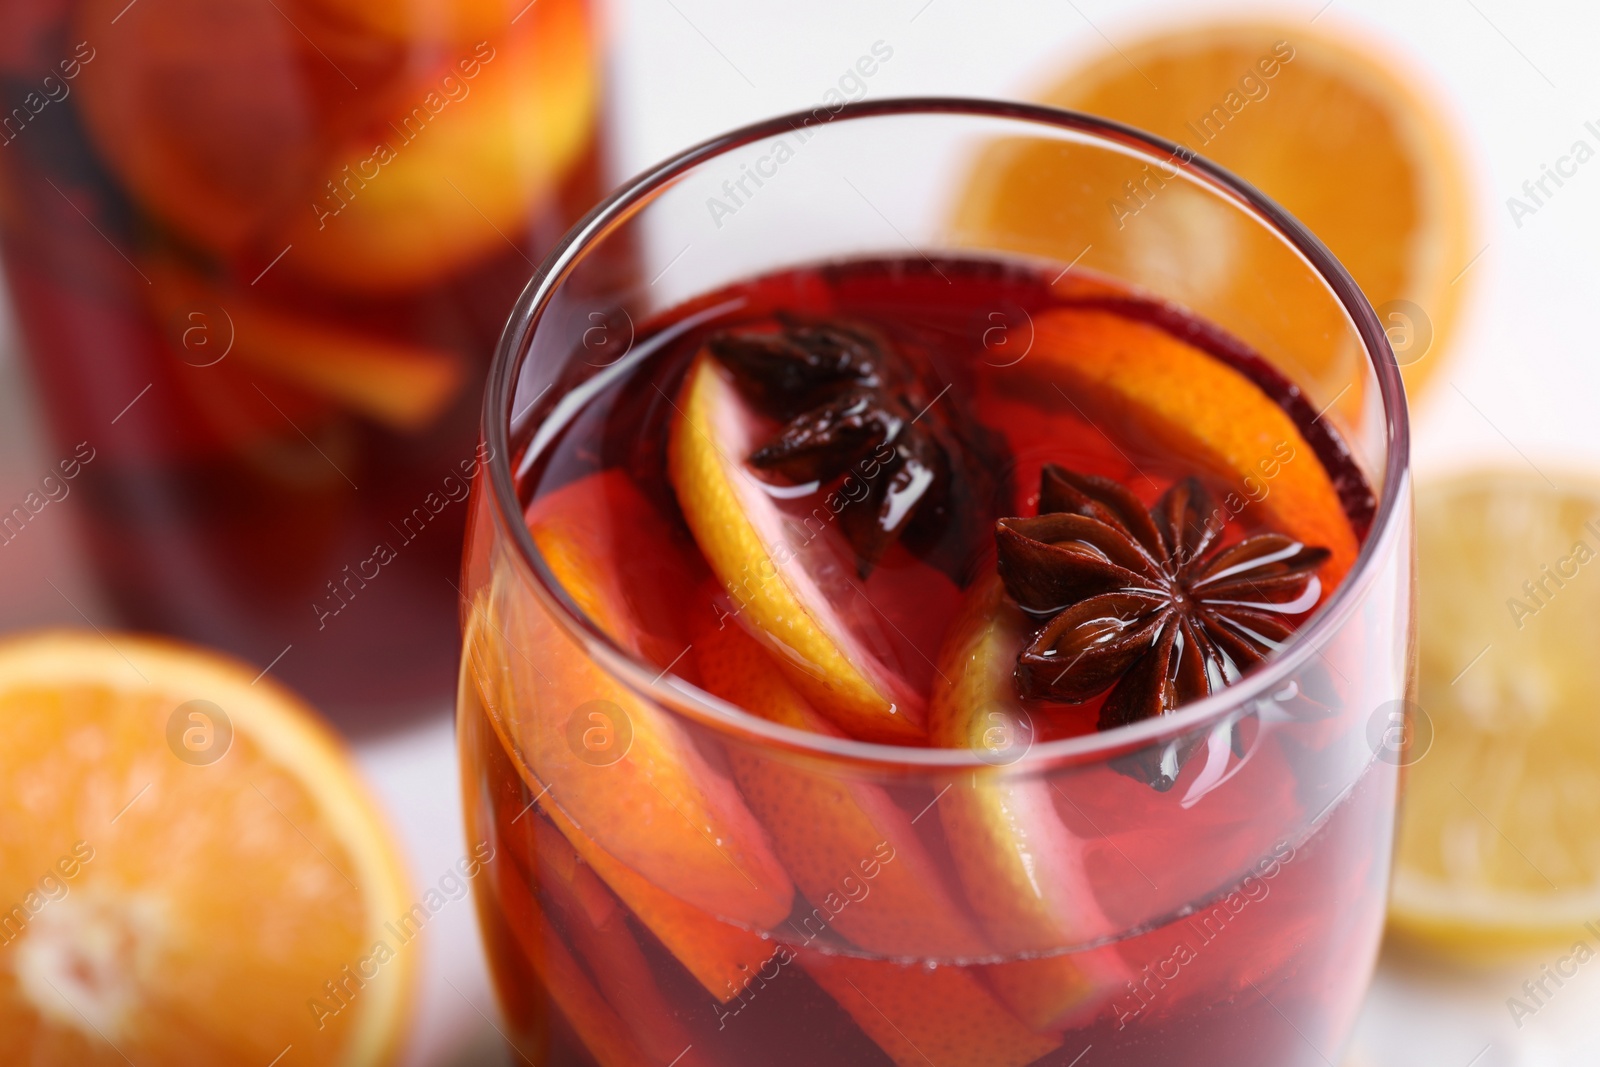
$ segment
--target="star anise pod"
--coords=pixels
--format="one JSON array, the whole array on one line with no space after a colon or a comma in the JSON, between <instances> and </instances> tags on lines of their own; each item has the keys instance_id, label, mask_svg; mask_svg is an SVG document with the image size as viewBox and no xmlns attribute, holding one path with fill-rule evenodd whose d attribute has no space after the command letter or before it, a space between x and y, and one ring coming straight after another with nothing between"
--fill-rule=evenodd
<instances>
[{"instance_id":1,"label":"star anise pod","mask_svg":"<svg viewBox=\"0 0 1600 1067\"><path fill-rule=\"evenodd\" d=\"M864 578L898 538L914 547L938 552L949 543L976 543L985 506L994 497L991 479L981 471L958 470L950 457L975 455L984 450L933 405L936 400L891 341L867 326L849 322L781 316L778 329L727 330L708 339L709 351L732 373L744 399L762 414L784 423L775 435L745 458L754 469L776 475L794 485L826 486L843 478L849 501L838 514L841 528L857 553L859 573ZM961 560L939 558L930 562L957 573ZM954 538L946 536L952 528L974 527Z\"/></svg>"},{"instance_id":2,"label":"star anise pod","mask_svg":"<svg viewBox=\"0 0 1600 1067\"><path fill-rule=\"evenodd\" d=\"M1210 494L1195 477L1176 483L1149 510L1121 483L1048 465L1043 471L1039 515L1029 518L1004 518L997 523L999 573L1011 598L1044 623L1019 657L1014 679L1022 696L1078 704L1110 690L1100 709L1098 726L1102 731L1168 713L1231 684L1282 644L1321 597L1321 583L1315 572L1331 553L1278 533L1255 534L1230 545L1221 545L1222 524ZM1152 784L1170 786L1178 768L1167 758Z\"/></svg>"}]
</instances>

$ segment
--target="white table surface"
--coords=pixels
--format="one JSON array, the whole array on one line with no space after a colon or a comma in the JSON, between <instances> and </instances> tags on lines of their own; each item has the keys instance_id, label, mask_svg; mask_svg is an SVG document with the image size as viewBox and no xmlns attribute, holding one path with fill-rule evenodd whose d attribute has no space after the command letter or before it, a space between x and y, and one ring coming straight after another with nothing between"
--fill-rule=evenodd
<instances>
[{"instance_id":1,"label":"white table surface","mask_svg":"<svg viewBox=\"0 0 1600 1067\"><path fill-rule=\"evenodd\" d=\"M1582 169L1544 209L1515 226L1504 201L1581 136L1585 120L1600 120L1600 68L1592 53L1600 37L1600 9L1575 2L1526 4L1494 0L1309 0L1251 7L1322 20L1366 28L1410 56L1453 108L1474 155L1482 253L1462 279L1473 294L1448 366L1415 410L1415 464L1422 476L1474 462L1600 467L1600 434L1594 431L1600 383L1592 326L1600 284L1600 166ZM621 173L628 173L720 129L783 110L815 105L843 71L880 39L894 47L894 58L869 83L872 97L917 93L1021 94L1049 79L1064 61L1122 40L1170 12L1233 11L1239 7L1107 0L815 0L795 6L744 0L613 0ZM1542 960L1478 971L1387 951L1350 1051L1349 1067L1560 1067L1600 1064L1600 969L1587 969L1518 1030L1504 1004ZM463 851L449 708L430 720L359 747L360 759L402 832L417 883L433 882ZM493 1029L494 1006L469 904L453 904L430 927L424 983L408 1065L506 1063ZM93 617L104 617L70 522L55 522L46 536L21 539L0 555L0 630L80 621L50 581ZM47 463L29 385L15 355L15 340L0 309L0 499L19 497Z\"/></svg>"}]
</instances>

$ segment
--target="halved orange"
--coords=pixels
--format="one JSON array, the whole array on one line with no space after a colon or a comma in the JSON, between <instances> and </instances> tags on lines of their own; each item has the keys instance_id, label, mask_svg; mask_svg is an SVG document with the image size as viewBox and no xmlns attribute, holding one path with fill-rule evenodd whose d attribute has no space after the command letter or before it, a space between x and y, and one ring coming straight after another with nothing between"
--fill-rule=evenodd
<instances>
[{"instance_id":1,"label":"halved orange","mask_svg":"<svg viewBox=\"0 0 1600 1067\"><path fill-rule=\"evenodd\" d=\"M419 948L412 941L434 909L412 893L387 824L343 749L310 709L271 680L240 664L170 642L119 634L52 632L0 644L0 860L0 1060L9 1063L137 1064L198 1063L260 1067L279 1057L300 1064L368 1065L391 1062L403 1035Z\"/></svg>"},{"instance_id":2,"label":"halved orange","mask_svg":"<svg viewBox=\"0 0 1600 1067\"><path fill-rule=\"evenodd\" d=\"M1463 304L1467 283L1452 284L1477 250L1466 177L1468 164L1451 119L1418 80L1416 58L1395 53L1379 41L1301 22L1262 21L1228 21L1171 27L1095 55L1037 94L1041 101L1112 118L1176 141L1258 186L1325 242L1379 310L1413 390L1431 374ZM1171 279L1186 292L1162 290L1164 295L1195 307L1259 348L1271 348L1249 325L1263 321L1265 300L1283 325L1345 334L1324 290L1292 283L1270 244L1215 231L1182 183L1106 153L1073 152L1051 142L997 144L982 157L958 209L957 227L967 238L1069 262L1090 246L1083 264L1146 285L1174 257L1211 266ZM1309 362L1343 359L1347 349L1283 332ZM1348 381L1349 367L1311 365L1308 386L1325 370L1330 396ZM1063 189L1100 189L1077 210L1064 204Z\"/></svg>"},{"instance_id":3,"label":"halved orange","mask_svg":"<svg viewBox=\"0 0 1600 1067\"><path fill-rule=\"evenodd\" d=\"M817 534L786 516L743 461L755 449L757 427L728 372L707 352L700 352L689 371L678 399L669 445L669 472L683 513L708 563L735 603L746 625L780 657L794 682L818 709L855 738L888 742L915 742L923 738L924 697L882 661L862 634L887 629L845 564L825 557L827 529ZM879 647L894 640L886 634Z\"/></svg>"}]
</instances>

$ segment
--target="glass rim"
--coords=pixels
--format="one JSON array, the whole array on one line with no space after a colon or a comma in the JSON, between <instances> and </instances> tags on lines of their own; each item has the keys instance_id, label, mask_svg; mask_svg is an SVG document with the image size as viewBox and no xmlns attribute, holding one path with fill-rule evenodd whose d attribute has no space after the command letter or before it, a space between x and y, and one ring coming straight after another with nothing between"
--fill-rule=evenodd
<instances>
[{"instance_id":1,"label":"glass rim","mask_svg":"<svg viewBox=\"0 0 1600 1067\"><path fill-rule=\"evenodd\" d=\"M818 124L813 109L792 112L735 128L677 153L626 180L569 230L540 264L512 310L492 360L484 398L482 436L489 449L487 490L497 528L517 548L513 555L556 622L610 676L644 700L743 742L841 762L901 771L997 770L1026 772L1039 767L1101 762L1196 730L1274 692L1345 623L1374 581L1374 561L1389 551L1409 479L1409 420L1400 368L1377 315L1353 278L1318 238L1257 188L1188 148L1134 127L1078 111L1006 100L970 97L918 96L847 103ZM1111 730L1033 744L1013 762L1000 765L972 749L899 746L815 733L775 723L658 668L623 648L588 616L550 571L525 524L513 476L510 440L516 381L545 307L587 250L654 194L704 162L738 148L812 124L813 129L837 122L910 115L947 115L1022 121L1081 133L1149 155L1183 158L1185 169L1269 225L1299 253L1320 276L1353 322L1376 378L1383 407L1386 451L1383 488L1369 532L1350 570L1330 599L1283 649L1238 682L1172 713Z\"/></svg>"}]
</instances>

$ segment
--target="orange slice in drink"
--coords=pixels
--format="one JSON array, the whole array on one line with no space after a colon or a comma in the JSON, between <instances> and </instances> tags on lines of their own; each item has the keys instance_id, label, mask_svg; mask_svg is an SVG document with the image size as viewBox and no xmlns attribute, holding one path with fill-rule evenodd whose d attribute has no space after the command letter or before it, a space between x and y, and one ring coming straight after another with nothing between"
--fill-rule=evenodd
<instances>
[{"instance_id":1,"label":"orange slice in drink","mask_svg":"<svg viewBox=\"0 0 1600 1067\"><path fill-rule=\"evenodd\" d=\"M386 823L339 743L300 700L245 666L162 640L60 632L10 640L0 654L0 826L0 1062L100 1065L194 1063L260 1066L288 1053L297 1063L355 1065L391 1062L404 1029L419 947L410 942L427 907L416 903Z\"/></svg>"},{"instance_id":2,"label":"orange slice in drink","mask_svg":"<svg viewBox=\"0 0 1600 1067\"><path fill-rule=\"evenodd\" d=\"M1109 311L1085 307L1054 310L1037 317L1033 352L994 386L1018 396L1061 393L1134 439L1152 440L1163 453L1188 457L1199 469L1237 485L1260 515L1266 525L1332 552L1320 576L1330 592L1349 568L1359 547L1337 490L1311 446L1285 411L1246 375L1160 329ZM1049 781L998 770L952 790L940 807L964 881L990 936L1005 952L1041 952L1099 934L1103 920L1083 868L1084 847L1060 820ZM930 732L937 743L984 753L1017 729L1021 713L1011 678L1031 627L994 578L974 586L966 612L947 639L930 714ZM1065 955L995 973L994 985L1012 1008L1034 1025L1060 1025L1096 1008L1122 971L1113 958L1102 954L1088 959ZM1027 975L1027 969L1060 973Z\"/></svg>"},{"instance_id":3,"label":"orange slice in drink","mask_svg":"<svg viewBox=\"0 0 1600 1067\"><path fill-rule=\"evenodd\" d=\"M140 206L208 252L250 264L249 273L273 266L348 292L383 295L434 282L492 254L520 248L529 214L552 202L561 181L592 142L598 106L598 65L592 30L583 4L543 1L505 16L506 29L490 38L468 32L495 17L488 4L459 9L465 40L447 45L372 40L358 16L382 8L406 23L417 10L407 4L325 0L358 17L354 28L290 17L271 2L217 5L198 0L146 0L125 11L117 0L88 0L78 10L79 35L98 49L75 84L89 136ZM416 26L438 25L426 14ZM102 33L115 19L116 36Z\"/></svg>"},{"instance_id":4,"label":"orange slice in drink","mask_svg":"<svg viewBox=\"0 0 1600 1067\"><path fill-rule=\"evenodd\" d=\"M557 814L575 836L573 845L588 858L590 843L667 894L714 917L757 930L771 929L788 916L794 890L764 831L744 803L734 783L703 756L686 729L609 675L553 621L527 588L502 569L491 586L467 652L471 676L502 688L484 693L490 716L542 806ZM674 536L624 475L614 470L587 477L539 498L530 509L529 529L543 557L561 585L589 618L638 655L645 644L632 611L626 568L651 566L648 556L624 557L596 516L609 516L635 545L659 544Z\"/></svg>"},{"instance_id":5,"label":"orange slice in drink","mask_svg":"<svg viewBox=\"0 0 1600 1067\"><path fill-rule=\"evenodd\" d=\"M492 803L500 820L497 832L524 871L542 870L552 863L571 881L576 879L560 858L575 853L616 898L602 893L603 904L589 909L597 922L605 918L618 899L637 918L708 992L724 1003L738 995L775 953L777 947L768 939L720 920L674 896L610 855L551 803L542 809L567 842L548 848L549 836L541 829L529 830L537 821L525 808L541 797L512 784L510 794ZM485 733L495 731L487 712L494 687L475 673L464 694L460 715L464 782L505 782L517 774L498 735L490 739ZM476 667L488 662L486 611L476 605L468 617L465 645L468 662ZM485 752L498 749L499 757L490 768L474 762L469 754ZM582 899L592 904L595 895L581 892Z\"/></svg>"},{"instance_id":6,"label":"orange slice in drink","mask_svg":"<svg viewBox=\"0 0 1600 1067\"><path fill-rule=\"evenodd\" d=\"M877 741L916 743L923 738L924 699L883 662L858 634L885 628L859 586L834 559L813 564L813 555L827 551L826 536L797 536L769 490L746 468L744 460L755 448L759 428L726 370L706 351L696 357L679 396L669 444L669 473L684 515L708 563L752 629L779 655L794 683L817 708L853 737Z\"/></svg>"},{"instance_id":7,"label":"orange slice in drink","mask_svg":"<svg viewBox=\"0 0 1600 1067\"><path fill-rule=\"evenodd\" d=\"M553 812L553 821L578 849L581 858L705 989L724 1003L738 995L777 951L777 946L769 939L717 919L664 891L596 846L559 812Z\"/></svg>"},{"instance_id":8,"label":"orange slice in drink","mask_svg":"<svg viewBox=\"0 0 1600 1067\"><path fill-rule=\"evenodd\" d=\"M372 127L350 135L329 154L316 181L306 184L306 203L295 205L282 229L262 246L273 250L293 245L280 267L343 290L379 294L405 290L433 282L489 255L536 251L517 243L529 214L552 202L558 185L592 139L598 105L598 72L590 26L578 4L536 4L506 37L480 46L467 58L476 74L466 77L455 58L427 72L396 96L397 108Z\"/></svg>"},{"instance_id":9,"label":"orange slice in drink","mask_svg":"<svg viewBox=\"0 0 1600 1067\"><path fill-rule=\"evenodd\" d=\"M808 975L833 997L898 1067L1022 1067L1061 1047L1060 1036L1040 1034L1028 1028L995 999L971 970L954 966L928 967L921 964L806 954L801 961Z\"/></svg>"},{"instance_id":10,"label":"orange slice in drink","mask_svg":"<svg viewBox=\"0 0 1600 1067\"><path fill-rule=\"evenodd\" d=\"M1055 793L1048 779L1010 774L998 767L979 771L954 786L938 805L957 867L970 899L992 942L1003 954L1046 953L1103 932L1105 921L1084 868L1084 847L1057 815ZM929 716L933 740L944 747L964 748L1004 764L1012 747L1029 738L1011 683L1017 657L1031 635L1022 611L1008 600L997 577L979 579L941 654L941 683L936 689ZM1026 1021L1038 1029L1056 1029L1087 1018L1119 987L1122 970L1106 953L1092 957L1052 956L999 966L991 974L996 991Z\"/></svg>"},{"instance_id":11,"label":"orange slice in drink","mask_svg":"<svg viewBox=\"0 0 1600 1067\"><path fill-rule=\"evenodd\" d=\"M458 394L464 378L464 359L456 352L377 337L287 313L241 304L231 310L238 337L234 351L240 361L301 389L402 432L416 431L429 426Z\"/></svg>"},{"instance_id":12,"label":"orange slice in drink","mask_svg":"<svg viewBox=\"0 0 1600 1067\"><path fill-rule=\"evenodd\" d=\"M691 1042L684 1026L662 992L621 906L557 830L538 822L535 847L541 860L541 889L562 919L562 927L608 1002L615 1008L621 1021L651 1062L670 1063L676 1058L683 1067L699 1067L706 1062L701 1055L689 1056Z\"/></svg>"},{"instance_id":13,"label":"orange slice in drink","mask_svg":"<svg viewBox=\"0 0 1600 1067\"><path fill-rule=\"evenodd\" d=\"M1085 399L1084 408L1101 413L1104 420L1124 420L1135 433L1155 440L1166 454L1191 457L1198 467L1224 479L1235 491L1223 497L1238 499L1237 511L1259 506L1275 529L1331 551L1320 575L1325 589L1333 590L1355 560L1359 546L1334 485L1318 457L1293 420L1261 388L1243 374L1160 329L1106 310L1067 308L1037 316L1033 351L1027 360L1010 369L1012 391L1040 391L1051 397L1059 390Z\"/></svg>"},{"instance_id":14,"label":"orange slice in drink","mask_svg":"<svg viewBox=\"0 0 1600 1067\"><path fill-rule=\"evenodd\" d=\"M729 752L734 776L751 807L768 828L778 855L813 908L791 931L809 942L834 931L868 952L899 958L960 959L985 955L989 950L963 908L954 898L907 815L878 784L851 780L851 771L830 769L819 763L798 764L740 749ZM695 651L703 685L726 700L777 723L825 735L840 736L839 731L814 711L755 640L731 624L708 629L696 638Z\"/></svg>"},{"instance_id":15,"label":"orange slice in drink","mask_svg":"<svg viewBox=\"0 0 1600 1067\"><path fill-rule=\"evenodd\" d=\"M548 917L545 910L516 872L503 868L495 874L495 889L505 923L521 954L587 1050L602 1067L632 1067L647 1060L621 1017L605 998Z\"/></svg>"},{"instance_id":16,"label":"orange slice in drink","mask_svg":"<svg viewBox=\"0 0 1600 1067\"><path fill-rule=\"evenodd\" d=\"M1413 390L1430 375L1463 304L1466 285L1452 283L1477 251L1466 184L1467 163L1450 120L1413 76L1417 63L1369 38L1345 36L1318 25L1261 22L1203 24L1172 28L1097 55L1039 93L1041 101L1108 117L1166 137L1231 170L1277 201L1330 247L1380 313ZM1273 349L1250 325L1262 322L1262 300L1269 296L1281 324L1345 333L1321 287L1290 284L1270 243L1216 233L1185 184L1110 154L1079 152L1041 141L997 144L980 159L959 210L958 229L969 238L1069 263L1089 246L1083 264L1132 281L1155 285L1163 256L1211 264L1159 287L1164 294L1198 309L1259 348ZM1342 347L1319 349L1315 338L1301 338L1295 348L1313 364L1304 378L1310 386L1326 371L1330 395L1348 381L1349 367L1314 364L1349 357ZM1086 182L1107 192L1079 208L1063 203L1062 190Z\"/></svg>"}]
</instances>

